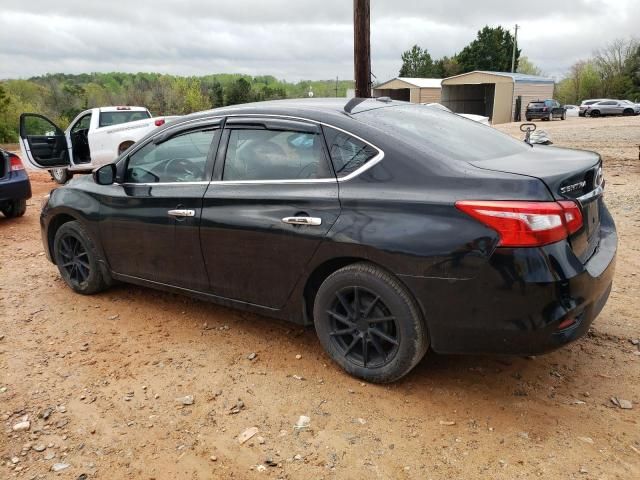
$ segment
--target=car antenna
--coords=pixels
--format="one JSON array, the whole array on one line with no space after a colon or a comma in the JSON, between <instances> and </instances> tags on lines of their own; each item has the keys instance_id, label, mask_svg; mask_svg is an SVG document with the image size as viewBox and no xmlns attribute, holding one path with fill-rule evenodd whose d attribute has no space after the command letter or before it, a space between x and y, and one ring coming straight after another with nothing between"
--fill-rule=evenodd
<instances>
[{"instance_id":1,"label":"car antenna","mask_svg":"<svg viewBox=\"0 0 640 480\"><path fill-rule=\"evenodd\" d=\"M345 105L344 110L346 113L351 114L353 109L358 105L363 102L367 100L367 98L360 98L356 97L351 99L350 99L348 103Z\"/></svg>"}]
</instances>

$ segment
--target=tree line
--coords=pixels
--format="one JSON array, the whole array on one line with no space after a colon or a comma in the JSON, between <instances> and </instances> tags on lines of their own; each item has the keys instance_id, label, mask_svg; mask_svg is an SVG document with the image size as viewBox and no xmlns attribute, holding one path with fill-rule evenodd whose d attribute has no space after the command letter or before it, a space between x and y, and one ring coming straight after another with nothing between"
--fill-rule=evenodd
<instances>
[{"instance_id":1,"label":"tree line","mask_svg":"<svg viewBox=\"0 0 640 480\"><path fill-rule=\"evenodd\" d=\"M618 39L595 51L592 57L577 62L571 66L566 77L556 84L555 95L560 102L566 104L577 104L585 99L598 98L629 99L636 102L640 102L640 40L633 38Z\"/></svg>"},{"instance_id":2,"label":"tree line","mask_svg":"<svg viewBox=\"0 0 640 480\"><path fill-rule=\"evenodd\" d=\"M402 65L399 73L399 77L426 78L444 78L476 70L493 71L511 71L511 67L513 55L514 38L508 30L500 26L496 27L486 26L477 32L477 37L459 52L449 56L444 56L439 59L433 59L426 48L415 45L401 55ZM516 48L515 55L515 67L518 68L521 60L521 50ZM530 63L526 61L528 67Z\"/></svg>"},{"instance_id":3,"label":"tree line","mask_svg":"<svg viewBox=\"0 0 640 480\"><path fill-rule=\"evenodd\" d=\"M591 58L579 61L570 67L566 76L556 84L554 98L565 104L575 104L590 98L607 98L640 100L640 42L637 38L618 39L595 51ZM502 72L511 71L514 39L510 32L500 26L496 27L485 26L482 30L478 31L475 39L458 53L433 60L427 49L416 45L401 54L402 65L399 73L400 77L444 78L477 70ZM533 75L545 74L525 56L521 55L521 49L515 49L515 72Z\"/></svg>"},{"instance_id":4,"label":"tree line","mask_svg":"<svg viewBox=\"0 0 640 480\"><path fill-rule=\"evenodd\" d=\"M10 80L0 81L0 143L17 143L20 113L31 112L44 114L62 128L66 127L77 114L89 108L111 105L134 105L145 106L155 115L181 115L203 110L248 102L277 99L307 97L311 90L316 97L346 97L346 90L353 87L353 81L302 81L295 83L279 80L272 76L253 76L233 74L219 74L195 77L185 77L153 73L93 73L80 75L62 74L52 74L30 78L26 80Z\"/></svg>"}]
</instances>

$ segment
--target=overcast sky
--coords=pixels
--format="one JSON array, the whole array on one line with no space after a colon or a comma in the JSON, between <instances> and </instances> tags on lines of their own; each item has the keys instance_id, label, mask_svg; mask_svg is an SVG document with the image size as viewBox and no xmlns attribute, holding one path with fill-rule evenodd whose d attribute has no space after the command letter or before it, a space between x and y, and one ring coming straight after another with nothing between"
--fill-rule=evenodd
<instances>
[{"instance_id":1,"label":"overcast sky","mask_svg":"<svg viewBox=\"0 0 640 480\"><path fill-rule=\"evenodd\" d=\"M77 73L99 71L149 71L188 75L224 73L270 74L287 80L341 78L353 79L352 0L346 0L50 0L2 0L0 14L0 78L21 78L54 72ZM512 27L516 23L520 24L519 45L524 53L549 76L561 77L572 63L588 56L597 48L617 37L629 37L640 30L640 0L537 0L533 2L517 2L510 0L371 0L372 71L380 81L396 76L401 65L400 54L414 44L427 48L434 58L455 53L475 38L477 31L485 25Z\"/></svg>"}]
</instances>

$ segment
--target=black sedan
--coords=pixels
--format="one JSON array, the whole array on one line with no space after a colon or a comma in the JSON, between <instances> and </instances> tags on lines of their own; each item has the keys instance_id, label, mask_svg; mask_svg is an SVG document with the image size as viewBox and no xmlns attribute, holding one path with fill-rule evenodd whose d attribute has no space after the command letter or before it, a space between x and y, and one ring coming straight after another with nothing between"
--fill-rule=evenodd
<instances>
[{"instance_id":1,"label":"black sedan","mask_svg":"<svg viewBox=\"0 0 640 480\"><path fill-rule=\"evenodd\" d=\"M93 294L119 281L159 288L314 326L327 353L350 374L374 382L390 382L408 373L430 348L442 353L489 353L527 355L552 350L582 336L602 309L611 289L617 245L615 225L603 201L602 161L596 153L524 144L489 127L434 108L383 99L326 100L318 99L261 103L220 109L186 116L152 133L109 164L52 192L41 214L42 236L46 251L68 285L78 293ZM58 153L39 150L38 154L52 159ZM63 144L52 137L49 145Z\"/></svg>"},{"instance_id":2,"label":"black sedan","mask_svg":"<svg viewBox=\"0 0 640 480\"><path fill-rule=\"evenodd\" d=\"M6 150L0 149L0 210L7 218L15 218L24 215L27 207L26 202L32 196L30 181L20 158L16 155Z\"/></svg>"}]
</instances>

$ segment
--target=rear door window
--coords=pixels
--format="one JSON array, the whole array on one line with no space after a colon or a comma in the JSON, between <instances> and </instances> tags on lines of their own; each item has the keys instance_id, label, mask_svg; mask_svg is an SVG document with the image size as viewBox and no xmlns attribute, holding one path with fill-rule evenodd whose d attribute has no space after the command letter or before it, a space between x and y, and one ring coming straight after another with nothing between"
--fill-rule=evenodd
<instances>
[{"instance_id":1,"label":"rear door window","mask_svg":"<svg viewBox=\"0 0 640 480\"><path fill-rule=\"evenodd\" d=\"M322 138L319 132L301 132L290 130L282 130L239 128L230 130L223 173L223 181L307 180L333 178L333 173L329 167L322 146Z\"/></svg>"}]
</instances>

